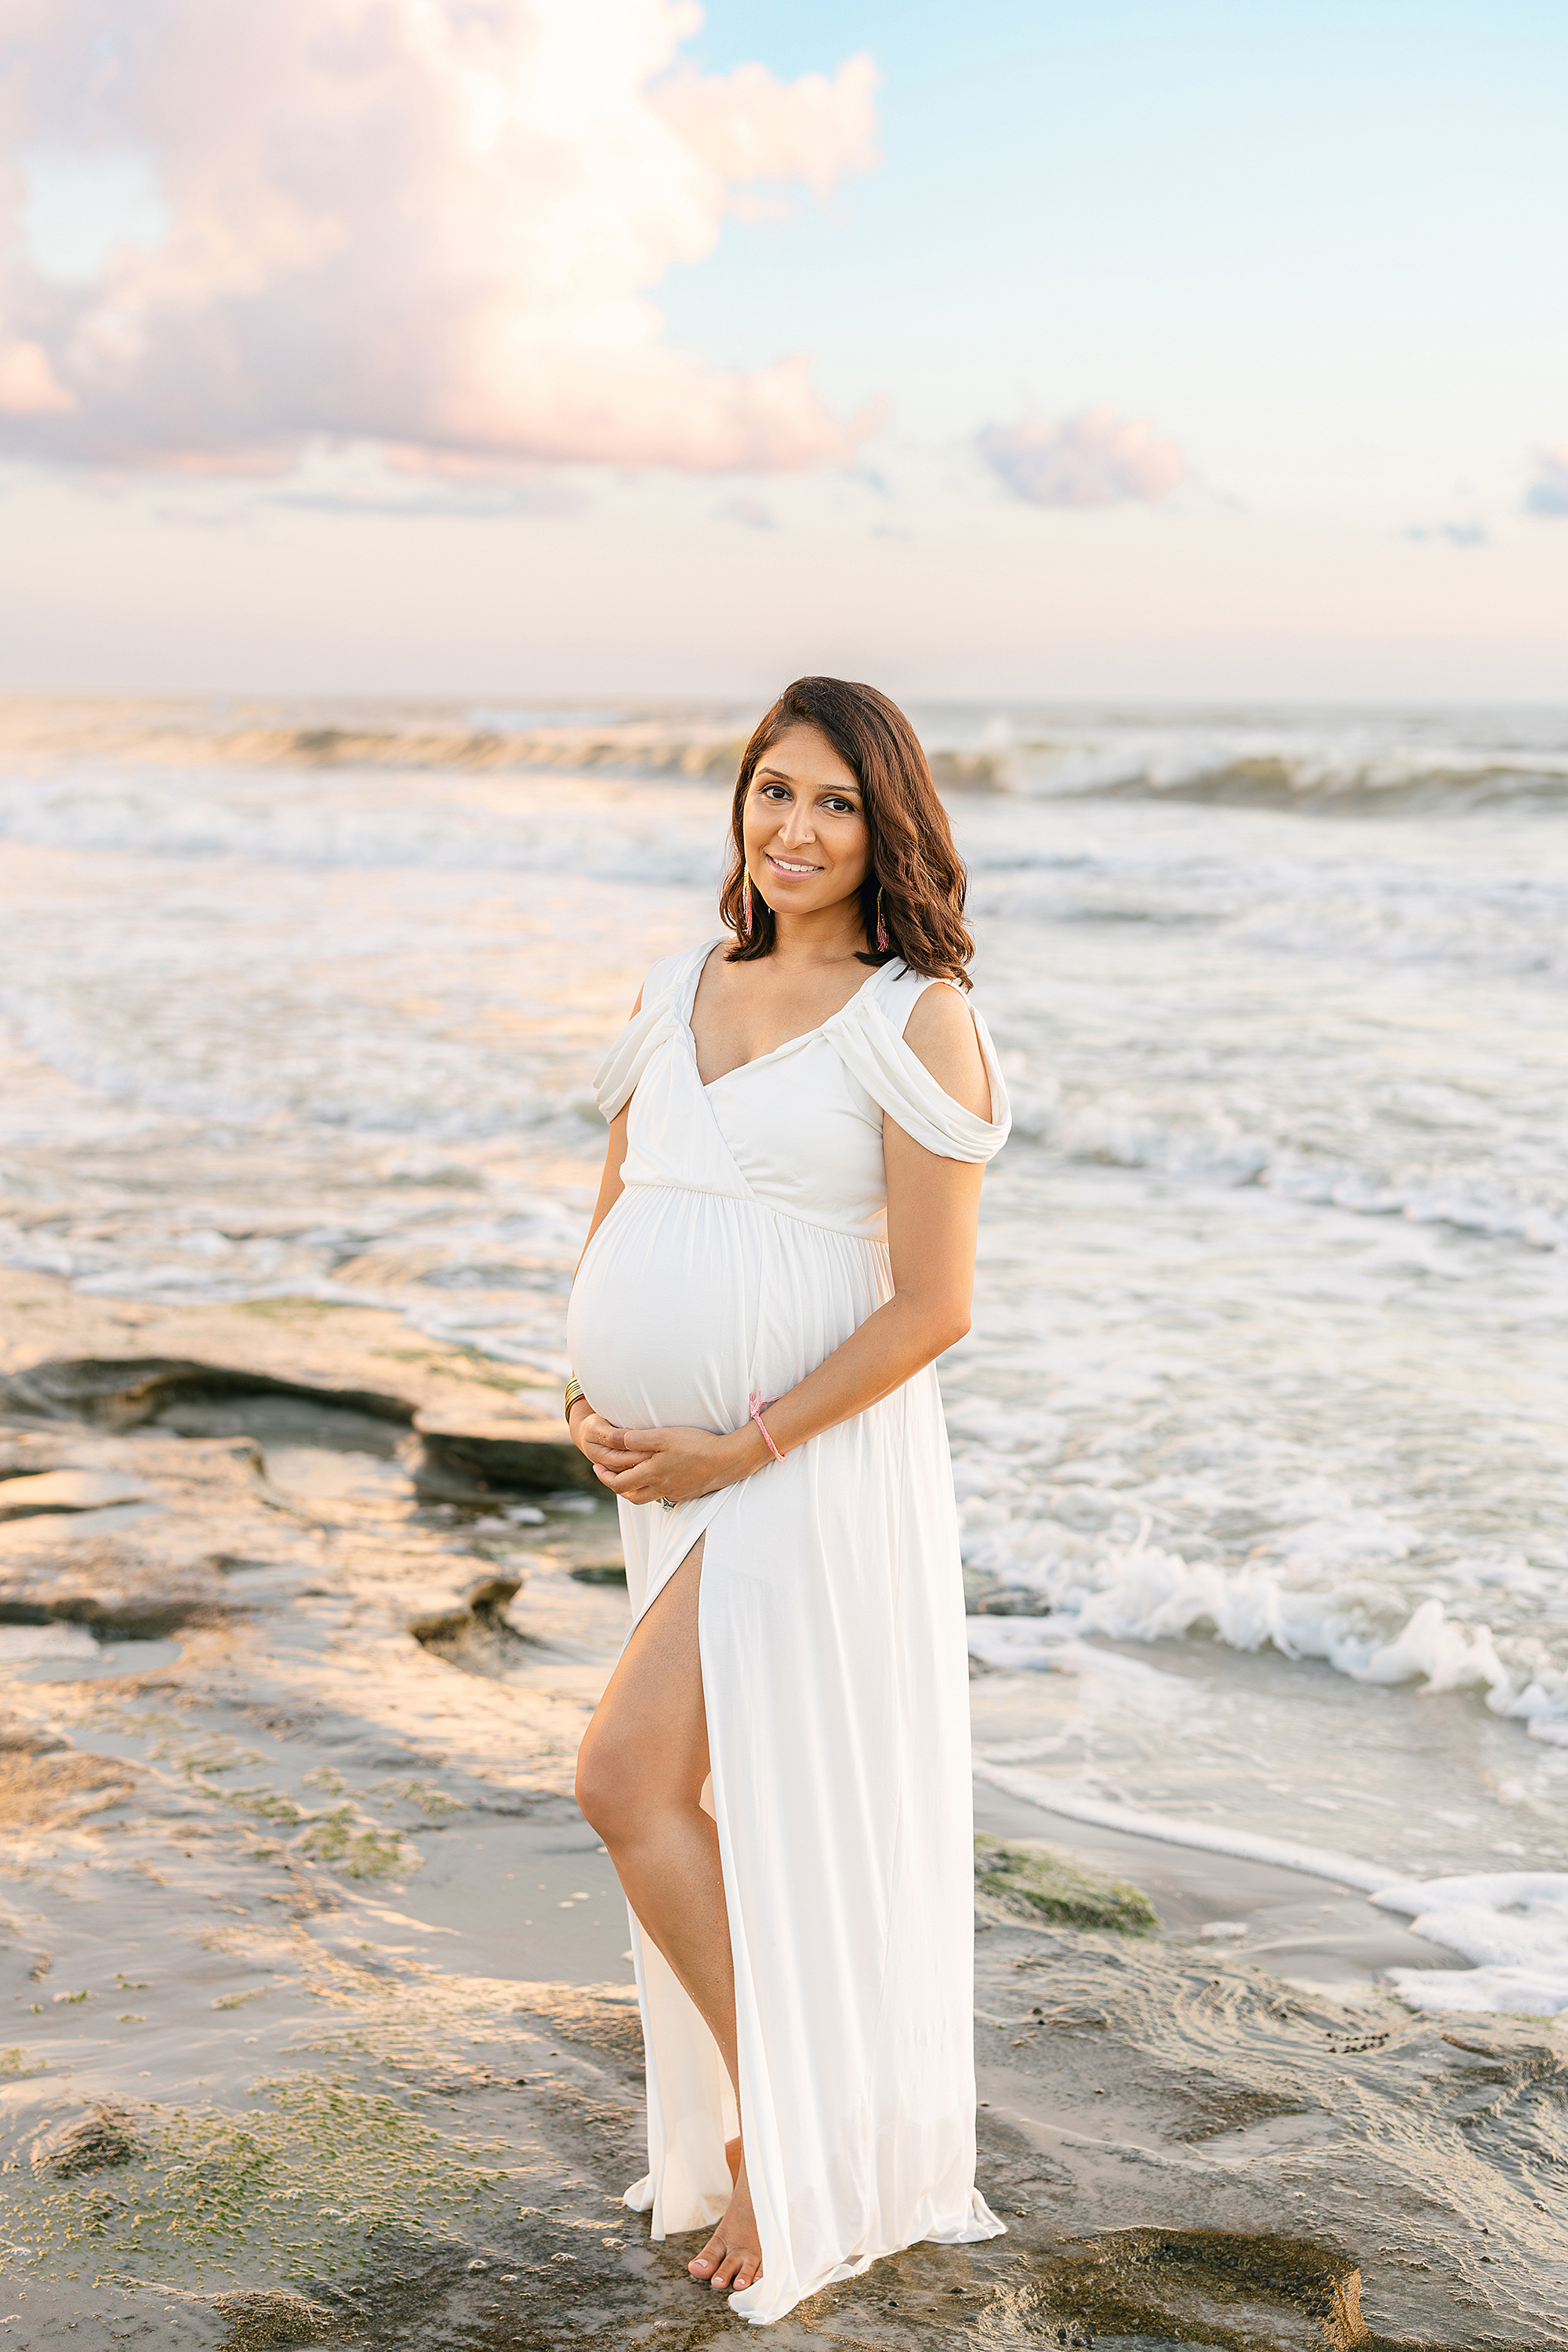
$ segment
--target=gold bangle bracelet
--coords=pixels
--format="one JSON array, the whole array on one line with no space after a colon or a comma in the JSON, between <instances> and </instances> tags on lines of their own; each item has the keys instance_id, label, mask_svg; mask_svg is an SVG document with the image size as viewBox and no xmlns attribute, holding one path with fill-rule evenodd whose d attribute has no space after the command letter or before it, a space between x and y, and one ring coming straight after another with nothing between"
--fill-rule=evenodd
<instances>
[{"instance_id":1,"label":"gold bangle bracelet","mask_svg":"<svg viewBox=\"0 0 1568 2352\"><path fill-rule=\"evenodd\" d=\"M574 1373L569 1379L564 1396L563 1412L569 1429L571 1411L574 1403L580 1400L585 1401L585 1392Z\"/></svg>"}]
</instances>

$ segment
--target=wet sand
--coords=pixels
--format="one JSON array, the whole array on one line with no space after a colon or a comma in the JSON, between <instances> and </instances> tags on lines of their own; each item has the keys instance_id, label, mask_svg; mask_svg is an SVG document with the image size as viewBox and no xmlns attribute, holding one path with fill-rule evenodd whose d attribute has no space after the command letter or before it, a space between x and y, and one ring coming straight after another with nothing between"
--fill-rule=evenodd
<instances>
[{"instance_id":1,"label":"wet sand","mask_svg":"<svg viewBox=\"0 0 1568 2352\"><path fill-rule=\"evenodd\" d=\"M654 2247L618 2196L643 2168L640 2042L615 1874L568 1794L576 1742L625 1629L612 1517L583 1491L550 1423L559 1400L486 1360L419 1341L395 1318L290 1302L181 1312L84 1298L41 1276L0 1276L0 1814L8 1858L0 1921L0 2345L555 2347L572 2342L691 2345L742 2326L682 2269L696 2242ZM981 2181L1010 2234L976 2250L914 2249L822 2295L773 2332L779 2344L1010 2347L1048 2343L1551 2347L1568 2344L1562 2179L1568 2154L1568 2033L1534 2020L1415 2017L1377 1988L1379 1968L1453 1963L1366 1903L1317 1880L1058 1819L981 1785L976 1824L1142 1888L1160 1919L1148 1936L1059 1925L980 1885L975 1906Z\"/></svg>"}]
</instances>

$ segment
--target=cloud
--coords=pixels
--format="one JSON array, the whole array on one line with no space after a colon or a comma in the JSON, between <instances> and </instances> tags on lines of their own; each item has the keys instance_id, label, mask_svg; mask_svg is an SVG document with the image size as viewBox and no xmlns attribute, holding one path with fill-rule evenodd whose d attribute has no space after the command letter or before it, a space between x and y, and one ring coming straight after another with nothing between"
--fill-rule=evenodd
<instances>
[{"instance_id":1,"label":"cloud","mask_svg":"<svg viewBox=\"0 0 1568 2352\"><path fill-rule=\"evenodd\" d=\"M804 182L821 194L874 161L876 71L866 57L784 83L756 65L709 78L677 61L702 16L685 0L281 0L216 8L212 0L10 0L0 99L0 449L69 461L221 472L285 470L311 443L379 444L453 470L575 463L772 471L847 461L874 419L839 420L818 399L801 355L752 373L718 371L668 347L648 291L672 265L700 260L756 187Z\"/></svg>"},{"instance_id":2,"label":"cloud","mask_svg":"<svg viewBox=\"0 0 1568 2352\"><path fill-rule=\"evenodd\" d=\"M716 519L729 521L754 530L771 531L779 528L776 515L766 502L752 497L739 496L727 501L715 510Z\"/></svg>"},{"instance_id":3,"label":"cloud","mask_svg":"<svg viewBox=\"0 0 1568 2352\"><path fill-rule=\"evenodd\" d=\"M1458 551L1469 551L1490 545L1490 535L1483 526L1473 522L1447 522L1428 527L1411 527L1402 535L1409 541L1417 543L1441 541Z\"/></svg>"},{"instance_id":4,"label":"cloud","mask_svg":"<svg viewBox=\"0 0 1568 2352\"><path fill-rule=\"evenodd\" d=\"M1527 510L1538 516L1554 519L1568 516L1568 446L1539 453L1536 462L1536 478L1526 491L1524 503Z\"/></svg>"},{"instance_id":5,"label":"cloud","mask_svg":"<svg viewBox=\"0 0 1568 2352\"><path fill-rule=\"evenodd\" d=\"M0 321L0 419L41 417L73 414L79 405L75 396L56 378L47 352L38 341L5 336Z\"/></svg>"},{"instance_id":6,"label":"cloud","mask_svg":"<svg viewBox=\"0 0 1568 2352\"><path fill-rule=\"evenodd\" d=\"M988 428L977 436L978 451L1015 497L1041 507L1087 509L1130 501L1157 502L1187 478L1188 468L1175 444L1157 439L1147 421L1124 417L1108 407L1084 411L1056 425L1028 417L1011 426Z\"/></svg>"},{"instance_id":7,"label":"cloud","mask_svg":"<svg viewBox=\"0 0 1568 2352\"><path fill-rule=\"evenodd\" d=\"M833 80L814 73L782 86L759 64L743 65L726 77L704 77L686 68L658 89L654 101L658 112L722 184L803 181L825 202L844 172L869 172L879 160L875 142L877 71L868 55L848 59Z\"/></svg>"}]
</instances>

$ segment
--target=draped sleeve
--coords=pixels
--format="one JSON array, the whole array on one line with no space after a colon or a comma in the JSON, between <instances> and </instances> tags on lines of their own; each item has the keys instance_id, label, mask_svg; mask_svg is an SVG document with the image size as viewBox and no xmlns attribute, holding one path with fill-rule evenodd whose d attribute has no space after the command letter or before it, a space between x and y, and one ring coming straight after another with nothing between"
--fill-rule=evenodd
<instances>
[{"instance_id":1,"label":"draped sleeve","mask_svg":"<svg viewBox=\"0 0 1568 2352\"><path fill-rule=\"evenodd\" d=\"M679 1029L685 1012L684 996L715 942L709 940L697 950L660 960L652 966L642 986L640 1010L627 1022L594 1075L593 1084L597 1106L606 1121L613 1121L630 1098L653 1055Z\"/></svg>"},{"instance_id":2,"label":"draped sleeve","mask_svg":"<svg viewBox=\"0 0 1568 2352\"><path fill-rule=\"evenodd\" d=\"M624 1028L594 1075L594 1088L599 1109L607 1121L613 1121L629 1099L655 1050L675 1031L675 1018L668 998L646 1004Z\"/></svg>"},{"instance_id":3,"label":"draped sleeve","mask_svg":"<svg viewBox=\"0 0 1568 2352\"><path fill-rule=\"evenodd\" d=\"M1011 1129L1011 1108L989 1028L976 1007L969 1005L991 1091L991 1119L981 1118L949 1096L905 1041L902 1031L922 986L941 984L901 973L892 988L872 988L826 1026L845 1065L886 1114L932 1155L968 1162L986 1162L1000 1150Z\"/></svg>"}]
</instances>

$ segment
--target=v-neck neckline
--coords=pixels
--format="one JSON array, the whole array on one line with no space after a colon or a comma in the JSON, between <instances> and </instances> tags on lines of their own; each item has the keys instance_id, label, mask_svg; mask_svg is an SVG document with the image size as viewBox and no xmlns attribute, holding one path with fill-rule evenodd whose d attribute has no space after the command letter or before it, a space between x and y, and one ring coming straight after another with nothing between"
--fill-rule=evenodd
<instances>
[{"instance_id":1,"label":"v-neck neckline","mask_svg":"<svg viewBox=\"0 0 1568 2352\"><path fill-rule=\"evenodd\" d=\"M701 1080L700 1059L692 1017L702 977L715 950L725 942L721 935L708 944L698 963L689 999L682 1010L682 1024L691 1052L694 1068L705 1095L732 1077L755 1068L818 1036L860 1001L868 989L889 970L896 958L868 972L866 979L844 1003L822 1022L708 1081Z\"/></svg>"}]
</instances>

